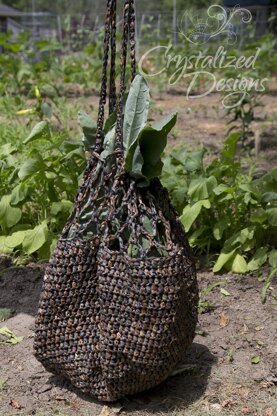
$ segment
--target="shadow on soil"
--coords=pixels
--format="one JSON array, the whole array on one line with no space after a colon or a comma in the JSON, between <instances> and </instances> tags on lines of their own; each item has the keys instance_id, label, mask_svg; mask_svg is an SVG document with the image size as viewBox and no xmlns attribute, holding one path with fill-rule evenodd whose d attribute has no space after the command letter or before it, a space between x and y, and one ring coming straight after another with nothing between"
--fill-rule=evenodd
<instances>
[{"instance_id":1,"label":"shadow on soil","mask_svg":"<svg viewBox=\"0 0 277 416\"><path fill-rule=\"evenodd\" d=\"M162 384L145 392L131 396L110 405L112 406L123 407L125 411L145 411L151 414L167 414L172 415L173 410L183 409L200 399L205 392L208 382L212 367L216 364L217 360L207 347L194 342L185 355L182 364L179 366L184 370L181 374L170 377ZM48 383L55 387L66 389L76 394L80 399L89 403L100 403L81 393L72 386L69 381L55 376L51 376ZM107 402L102 405L109 405Z\"/></svg>"},{"instance_id":2,"label":"shadow on soil","mask_svg":"<svg viewBox=\"0 0 277 416\"><path fill-rule=\"evenodd\" d=\"M171 415L173 410L186 407L198 400L205 392L212 367L216 363L216 359L207 347L200 344L194 343L189 349L185 355L183 361L180 366L183 370L180 374L173 377L169 377L164 383L150 390L125 399L119 403L128 411L139 410L144 410L150 413L157 414L161 412L167 413ZM35 265L33 266L13 268L8 260L2 258L0 264L0 307L13 309L17 313L23 313L35 316L38 304L39 296L41 289L44 267ZM62 379L55 376L51 376L48 383L55 387L66 389L77 394L79 398L87 402L96 403L94 400L80 393L73 388L68 381Z\"/></svg>"}]
</instances>

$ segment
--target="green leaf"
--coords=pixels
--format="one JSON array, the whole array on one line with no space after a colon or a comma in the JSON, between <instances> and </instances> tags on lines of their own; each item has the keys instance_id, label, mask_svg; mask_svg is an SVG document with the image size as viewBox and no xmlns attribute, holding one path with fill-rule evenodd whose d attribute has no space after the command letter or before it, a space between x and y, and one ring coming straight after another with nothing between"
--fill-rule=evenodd
<instances>
[{"instance_id":1,"label":"green leaf","mask_svg":"<svg viewBox=\"0 0 277 416\"><path fill-rule=\"evenodd\" d=\"M78 120L79 124L83 131L83 133L82 140L86 149L89 150L95 145L97 126L96 122L85 112L85 111L81 110L78 113Z\"/></svg>"},{"instance_id":2,"label":"green leaf","mask_svg":"<svg viewBox=\"0 0 277 416\"><path fill-rule=\"evenodd\" d=\"M25 183L22 183L18 185L12 190L11 197L10 205L16 205L23 201L24 201L27 196L28 192L28 188Z\"/></svg>"},{"instance_id":3,"label":"green leaf","mask_svg":"<svg viewBox=\"0 0 277 416\"><path fill-rule=\"evenodd\" d=\"M49 231L48 230L47 221L43 221L40 225L36 226L33 230L30 230L26 231L26 234L22 244L23 248L28 255L32 254L41 248L46 242L48 238Z\"/></svg>"},{"instance_id":4,"label":"green leaf","mask_svg":"<svg viewBox=\"0 0 277 416\"><path fill-rule=\"evenodd\" d=\"M166 147L167 141L167 137L169 133L175 125L177 121L177 112L166 117L162 120L156 123L151 126L144 128L141 132L139 136L139 142L140 150L143 160L142 174L148 179L156 178L160 176L163 166L161 159L161 155Z\"/></svg>"},{"instance_id":5,"label":"green leaf","mask_svg":"<svg viewBox=\"0 0 277 416\"><path fill-rule=\"evenodd\" d=\"M266 212L270 225L275 226L277 226L277 208L270 208L266 210Z\"/></svg>"},{"instance_id":6,"label":"green leaf","mask_svg":"<svg viewBox=\"0 0 277 416\"><path fill-rule=\"evenodd\" d=\"M272 268L277 268L277 251L275 248L273 251L272 249L269 255L269 263Z\"/></svg>"},{"instance_id":7,"label":"green leaf","mask_svg":"<svg viewBox=\"0 0 277 416\"><path fill-rule=\"evenodd\" d=\"M143 227L146 232L151 235L154 235L154 231L153 224L151 218L147 217L149 216L144 215L142 219L142 221Z\"/></svg>"},{"instance_id":8,"label":"green leaf","mask_svg":"<svg viewBox=\"0 0 277 416\"><path fill-rule=\"evenodd\" d=\"M104 132L107 134L115 125L117 117L117 113L115 112L114 112L110 115L109 116L105 122L104 128Z\"/></svg>"},{"instance_id":9,"label":"green leaf","mask_svg":"<svg viewBox=\"0 0 277 416\"><path fill-rule=\"evenodd\" d=\"M213 234L215 238L217 241L221 240L224 232L229 226L229 221L228 219L224 219L216 223L213 229Z\"/></svg>"},{"instance_id":10,"label":"green leaf","mask_svg":"<svg viewBox=\"0 0 277 416\"><path fill-rule=\"evenodd\" d=\"M202 200L204 201L200 201L196 202L193 206L189 205L184 208L182 216L181 215L180 220L185 227L185 231L188 232L193 224L195 222L199 215L203 207L207 209L211 209L211 205L209 200Z\"/></svg>"},{"instance_id":11,"label":"green leaf","mask_svg":"<svg viewBox=\"0 0 277 416\"><path fill-rule=\"evenodd\" d=\"M167 135L177 122L177 114L175 113L165 118L161 121L150 126L148 126L141 130L137 139L133 144L126 156L125 168L130 174L132 176L137 179L142 178L147 178L147 180L160 176L163 166L161 159L161 155L167 143Z\"/></svg>"},{"instance_id":12,"label":"green leaf","mask_svg":"<svg viewBox=\"0 0 277 416\"><path fill-rule=\"evenodd\" d=\"M222 159L233 160L235 156L238 142L241 137L241 133L239 131L238 133L234 133L230 135L226 141L225 141L223 150L222 155Z\"/></svg>"},{"instance_id":13,"label":"green leaf","mask_svg":"<svg viewBox=\"0 0 277 416\"><path fill-rule=\"evenodd\" d=\"M262 294L261 292L262 298L262 303L265 304L267 299L267 293L269 288L270 288L272 281L273 277L276 277L277 275L277 268L273 268L270 272L270 273L267 277L263 287L262 290Z\"/></svg>"},{"instance_id":14,"label":"green leaf","mask_svg":"<svg viewBox=\"0 0 277 416\"><path fill-rule=\"evenodd\" d=\"M106 159L107 157L113 153L115 144L115 127L113 127L105 136L103 146L103 150L100 156L102 159Z\"/></svg>"},{"instance_id":15,"label":"green leaf","mask_svg":"<svg viewBox=\"0 0 277 416\"><path fill-rule=\"evenodd\" d=\"M262 195L262 202L265 203L269 203L277 201L277 193L275 192L267 192Z\"/></svg>"},{"instance_id":16,"label":"green leaf","mask_svg":"<svg viewBox=\"0 0 277 416\"><path fill-rule=\"evenodd\" d=\"M10 236L7 237L5 241L5 245L9 248L13 249L20 246L22 243L26 235L27 231L25 230L26 231L22 230L24 231L19 231L15 232Z\"/></svg>"},{"instance_id":17,"label":"green leaf","mask_svg":"<svg viewBox=\"0 0 277 416\"><path fill-rule=\"evenodd\" d=\"M44 116L48 118L51 118L53 114L52 107L49 103L45 102L41 104L41 110Z\"/></svg>"},{"instance_id":18,"label":"green leaf","mask_svg":"<svg viewBox=\"0 0 277 416\"><path fill-rule=\"evenodd\" d=\"M10 143L3 144L5 145L0 146L0 155L1 157L5 157L10 155L17 151L17 148Z\"/></svg>"},{"instance_id":19,"label":"green leaf","mask_svg":"<svg viewBox=\"0 0 277 416\"><path fill-rule=\"evenodd\" d=\"M183 166L186 171L191 172L197 171L202 169L203 162L203 158L206 152L206 148L203 148L199 151L193 152L189 152L186 148L182 149L177 148L179 149L174 149L172 152L172 156L173 160L175 163L177 162Z\"/></svg>"},{"instance_id":20,"label":"green leaf","mask_svg":"<svg viewBox=\"0 0 277 416\"><path fill-rule=\"evenodd\" d=\"M250 218L250 220L253 224L254 223L262 224L267 221L268 217L266 211L262 208L260 208L254 212L253 213Z\"/></svg>"},{"instance_id":21,"label":"green leaf","mask_svg":"<svg viewBox=\"0 0 277 416\"><path fill-rule=\"evenodd\" d=\"M220 195L224 193L230 194L234 193L235 189L236 188L230 187L228 186L223 184L219 184L219 185L215 187L213 191L215 195L219 196Z\"/></svg>"},{"instance_id":22,"label":"green leaf","mask_svg":"<svg viewBox=\"0 0 277 416\"><path fill-rule=\"evenodd\" d=\"M73 203L70 201L66 200L62 200L59 202L53 202L51 206L51 215L57 215L62 212L63 213L70 213L71 209L72 211Z\"/></svg>"},{"instance_id":23,"label":"green leaf","mask_svg":"<svg viewBox=\"0 0 277 416\"><path fill-rule=\"evenodd\" d=\"M6 238L8 237L4 236L0 236L0 254L11 254L13 250L13 249L10 248L6 246L5 241L6 243Z\"/></svg>"},{"instance_id":24,"label":"green leaf","mask_svg":"<svg viewBox=\"0 0 277 416\"><path fill-rule=\"evenodd\" d=\"M41 171L45 170L46 167L42 158L40 155L36 155L36 157L28 159L21 167L18 173L19 179L24 180L30 177L34 174Z\"/></svg>"},{"instance_id":25,"label":"green leaf","mask_svg":"<svg viewBox=\"0 0 277 416\"><path fill-rule=\"evenodd\" d=\"M259 269L267 260L268 256L268 250L266 247L262 247L257 250L252 259L248 264L248 271L255 271Z\"/></svg>"},{"instance_id":26,"label":"green leaf","mask_svg":"<svg viewBox=\"0 0 277 416\"><path fill-rule=\"evenodd\" d=\"M213 272L216 273L222 270L222 269L228 262L229 261L234 257L236 251L234 250L230 251L232 252L225 253L221 253L216 263L213 268Z\"/></svg>"},{"instance_id":27,"label":"green leaf","mask_svg":"<svg viewBox=\"0 0 277 416\"><path fill-rule=\"evenodd\" d=\"M30 134L23 142L25 144L32 142L39 139L49 139L47 138L51 137L51 133L49 123L46 121L42 121L35 125Z\"/></svg>"},{"instance_id":28,"label":"green leaf","mask_svg":"<svg viewBox=\"0 0 277 416\"><path fill-rule=\"evenodd\" d=\"M129 155L130 150L134 144L137 140L140 132L145 126L147 122L149 107L150 99L150 95L148 86L146 81L141 75L137 75L133 81L130 90L126 103L125 108L125 113L123 129L123 142L125 153L125 158L128 167L130 162L129 159L132 160L132 156ZM132 155L136 149L134 147Z\"/></svg>"},{"instance_id":29,"label":"green leaf","mask_svg":"<svg viewBox=\"0 0 277 416\"><path fill-rule=\"evenodd\" d=\"M248 270L248 266L246 261L243 256L239 255L241 254L236 254L236 255L232 262L231 271L235 273L242 274L246 273Z\"/></svg>"},{"instance_id":30,"label":"green leaf","mask_svg":"<svg viewBox=\"0 0 277 416\"><path fill-rule=\"evenodd\" d=\"M200 227L195 230L189 237L189 243L193 248L198 246L202 243L198 240L200 236L201 236L207 231L207 227L205 226Z\"/></svg>"},{"instance_id":31,"label":"green leaf","mask_svg":"<svg viewBox=\"0 0 277 416\"><path fill-rule=\"evenodd\" d=\"M0 308L0 323L8 319L14 315L15 313L15 311L10 309L4 308Z\"/></svg>"},{"instance_id":32,"label":"green leaf","mask_svg":"<svg viewBox=\"0 0 277 416\"><path fill-rule=\"evenodd\" d=\"M5 229L6 228L11 228L19 222L22 216L22 212L20 208L15 208L10 205L11 199L11 195L6 195L1 198L0 205L0 226Z\"/></svg>"},{"instance_id":33,"label":"green leaf","mask_svg":"<svg viewBox=\"0 0 277 416\"><path fill-rule=\"evenodd\" d=\"M208 178L202 177L200 177L191 181L191 183L189 187L188 194L194 202L205 199L208 199L213 190L217 187L217 182L216 177L212 176Z\"/></svg>"},{"instance_id":34,"label":"green leaf","mask_svg":"<svg viewBox=\"0 0 277 416\"><path fill-rule=\"evenodd\" d=\"M227 253L233 249L240 247L248 242L253 242L254 237L255 229L254 227L248 227L235 234L227 240L226 240L224 245L224 249Z\"/></svg>"},{"instance_id":35,"label":"green leaf","mask_svg":"<svg viewBox=\"0 0 277 416\"><path fill-rule=\"evenodd\" d=\"M1 328L0 329L0 344L10 344L15 345L19 343L23 340L23 337L18 337L11 331L6 326Z\"/></svg>"},{"instance_id":36,"label":"green leaf","mask_svg":"<svg viewBox=\"0 0 277 416\"><path fill-rule=\"evenodd\" d=\"M254 364L259 364L260 362L260 356L254 356L253 358L252 356L251 363Z\"/></svg>"}]
</instances>

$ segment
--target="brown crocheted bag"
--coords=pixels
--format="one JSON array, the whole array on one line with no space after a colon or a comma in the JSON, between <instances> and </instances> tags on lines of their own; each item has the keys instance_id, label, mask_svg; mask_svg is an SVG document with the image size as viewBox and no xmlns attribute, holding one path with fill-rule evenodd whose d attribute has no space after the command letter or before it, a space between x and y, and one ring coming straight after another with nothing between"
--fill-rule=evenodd
<instances>
[{"instance_id":1,"label":"brown crocheted bag","mask_svg":"<svg viewBox=\"0 0 277 416\"><path fill-rule=\"evenodd\" d=\"M83 182L76 199L75 208L60 238L46 271L37 315L34 347L36 357L49 371L66 377L80 390L103 401L114 401L128 394L136 393L154 386L166 379L182 358L185 350L193 340L197 319L198 291L194 264L184 231L169 200L168 194L157 178L148 187L140 188L124 169L123 137L124 95L128 39L130 40L133 78L135 77L135 29L134 0L125 0L121 68L120 96L117 112L115 151L103 160L100 155L103 148L103 124L107 85L107 66L110 43L111 50L110 113L114 111L116 104L115 81L115 23L116 11L115 0L108 0L108 9L105 30L105 54L96 143L85 173ZM151 223L151 227L145 227L145 219Z\"/></svg>"}]
</instances>

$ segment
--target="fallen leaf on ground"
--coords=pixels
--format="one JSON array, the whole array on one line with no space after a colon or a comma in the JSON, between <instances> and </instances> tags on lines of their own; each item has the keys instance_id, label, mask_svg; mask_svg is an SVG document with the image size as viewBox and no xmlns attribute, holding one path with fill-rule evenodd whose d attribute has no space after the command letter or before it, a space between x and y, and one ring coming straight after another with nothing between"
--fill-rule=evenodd
<instances>
[{"instance_id":1,"label":"fallen leaf on ground","mask_svg":"<svg viewBox=\"0 0 277 416\"><path fill-rule=\"evenodd\" d=\"M229 316L223 312L219 315L219 325L222 327L226 327L228 324L230 320Z\"/></svg>"},{"instance_id":2,"label":"fallen leaf on ground","mask_svg":"<svg viewBox=\"0 0 277 416\"><path fill-rule=\"evenodd\" d=\"M249 407L242 407L241 409L241 413L244 414L250 414L251 411Z\"/></svg>"},{"instance_id":3,"label":"fallen leaf on ground","mask_svg":"<svg viewBox=\"0 0 277 416\"><path fill-rule=\"evenodd\" d=\"M101 414L100 412L99 416L109 416L111 415L110 410L108 406L104 406L102 409Z\"/></svg>"},{"instance_id":4,"label":"fallen leaf on ground","mask_svg":"<svg viewBox=\"0 0 277 416\"><path fill-rule=\"evenodd\" d=\"M0 329L0 344L12 344L14 345L20 343L23 339L23 337L17 337L13 332L8 329L9 328L5 326L1 328Z\"/></svg>"},{"instance_id":5,"label":"fallen leaf on ground","mask_svg":"<svg viewBox=\"0 0 277 416\"><path fill-rule=\"evenodd\" d=\"M19 410L23 408L24 407L17 402L18 401L12 400L11 400L9 404L14 408Z\"/></svg>"},{"instance_id":6,"label":"fallen leaf on ground","mask_svg":"<svg viewBox=\"0 0 277 416\"><path fill-rule=\"evenodd\" d=\"M257 332L260 331L264 330L264 326L256 326L255 329Z\"/></svg>"},{"instance_id":7,"label":"fallen leaf on ground","mask_svg":"<svg viewBox=\"0 0 277 416\"><path fill-rule=\"evenodd\" d=\"M260 362L260 356L254 356L253 358L252 356L251 363L254 364L259 364Z\"/></svg>"},{"instance_id":8,"label":"fallen leaf on ground","mask_svg":"<svg viewBox=\"0 0 277 416\"><path fill-rule=\"evenodd\" d=\"M240 333L244 334L248 333L249 329L247 325L245 323L243 326L242 332Z\"/></svg>"},{"instance_id":9,"label":"fallen leaf on ground","mask_svg":"<svg viewBox=\"0 0 277 416\"><path fill-rule=\"evenodd\" d=\"M274 416L273 409L271 408L267 408L265 411L264 416Z\"/></svg>"},{"instance_id":10,"label":"fallen leaf on ground","mask_svg":"<svg viewBox=\"0 0 277 416\"><path fill-rule=\"evenodd\" d=\"M220 291L222 295L227 296L231 296L229 292L226 290L222 288L221 289Z\"/></svg>"}]
</instances>

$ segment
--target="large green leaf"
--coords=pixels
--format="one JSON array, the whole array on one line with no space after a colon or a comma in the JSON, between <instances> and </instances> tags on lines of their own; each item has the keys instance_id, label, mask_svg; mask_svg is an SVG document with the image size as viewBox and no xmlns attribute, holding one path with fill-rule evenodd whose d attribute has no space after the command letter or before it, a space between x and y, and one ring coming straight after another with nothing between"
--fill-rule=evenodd
<instances>
[{"instance_id":1,"label":"large green leaf","mask_svg":"<svg viewBox=\"0 0 277 416\"><path fill-rule=\"evenodd\" d=\"M248 264L248 270L251 271L255 271L259 269L267 260L268 256L268 249L265 247L260 247L254 255L252 259Z\"/></svg>"},{"instance_id":2,"label":"large green leaf","mask_svg":"<svg viewBox=\"0 0 277 416\"><path fill-rule=\"evenodd\" d=\"M246 261L244 257L239 254L236 254L233 260L229 262L233 264L231 264L231 271L235 273L243 274L247 272L248 270L248 266Z\"/></svg>"},{"instance_id":3,"label":"large green leaf","mask_svg":"<svg viewBox=\"0 0 277 416\"><path fill-rule=\"evenodd\" d=\"M224 252L221 253L216 263L213 268L213 272L216 273L222 270L222 269L226 264L227 263L233 258L234 258L235 254L236 251L234 250L231 251L226 253Z\"/></svg>"},{"instance_id":4,"label":"large green leaf","mask_svg":"<svg viewBox=\"0 0 277 416\"><path fill-rule=\"evenodd\" d=\"M22 216L22 214L21 209L13 207L10 205L11 199L11 195L6 195L1 198L0 205L0 226L5 229L10 228L17 224L20 220Z\"/></svg>"},{"instance_id":5,"label":"large green leaf","mask_svg":"<svg viewBox=\"0 0 277 416\"><path fill-rule=\"evenodd\" d=\"M6 246L6 238L8 237L4 236L0 236L0 254L11 254L13 250L13 249L10 248Z\"/></svg>"},{"instance_id":6,"label":"large green leaf","mask_svg":"<svg viewBox=\"0 0 277 416\"><path fill-rule=\"evenodd\" d=\"M97 125L95 121L85 112L85 111L81 110L78 113L78 120L79 124L82 129L83 133L82 140L86 149L86 150L90 150L94 145L95 144Z\"/></svg>"},{"instance_id":7,"label":"large green leaf","mask_svg":"<svg viewBox=\"0 0 277 416\"><path fill-rule=\"evenodd\" d=\"M204 177L200 177L191 181L188 192L188 194L191 198L192 201L196 202L200 200L207 199L208 199L212 192L217 186L217 182L216 177L212 176L207 178Z\"/></svg>"},{"instance_id":8,"label":"large green leaf","mask_svg":"<svg viewBox=\"0 0 277 416\"><path fill-rule=\"evenodd\" d=\"M270 225L275 226L277 227L277 208L270 208L266 210L267 215L268 219Z\"/></svg>"},{"instance_id":9,"label":"large green leaf","mask_svg":"<svg viewBox=\"0 0 277 416\"><path fill-rule=\"evenodd\" d=\"M24 183L22 183L18 185L12 190L11 197L11 205L16 205L23 201L24 201L27 196L28 192L28 188L26 184Z\"/></svg>"},{"instance_id":10,"label":"large green leaf","mask_svg":"<svg viewBox=\"0 0 277 416\"><path fill-rule=\"evenodd\" d=\"M253 241L255 232L255 228L253 227L248 227L235 234L227 240L225 242L224 246L224 250L228 252L232 250L233 249L240 247L246 244L250 241Z\"/></svg>"},{"instance_id":11,"label":"large green leaf","mask_svg":"<svg viewBox=\"0 0 277 416\"><path fill-rule=\"evenodd\" d=\"M20 246L22 243L28 231L16 231L18 232L14 232L11 236L6 237L5 244L7 248L13 249Z\"/></svg>"},{"instance_id":12,"label":"large green leaf","mask_svg":"<svg viewBox=\"0 0 277 416\"><path fill-rule=\"evenodd\" d=\"M49 231L48 230L47 221L43 221L40 225L36 226L33 230L29 230L27 231L24 239L22 245L26 253L30 255L40 249L46 242L48 238Z\"/></svg>"},{"instance_id":13,"label":"large green leaf","mask_svg":"<svg viewBox=\"0 0 277 416\"><path fill-rule=\"evenodd\" d=\"M46 166L42 158L38 153L36 156L27 160L21 167L18 173L19 179L24 180L30 177L37 172L45 170Z\"/></svg>"},{"instance_id":14,"label":"large green leaf","mask_svg":"<svg viewBox=\"0 0 277 416\"><path fill-rule=\"evenodd\" d=\"M140 150L143 160L143 164L142 171L143 175L149 179L155 178L160 176L162 169L163 165L161 159L161 155L166 147L167 141L167 137L169 133L175 125L177 120L177 114L175 113L166 117L162 120L153 124L152 126L147 127L142 130L139 136L139 142Z\"/></svg>"},{"instance_id":15,"label":"large green leaf","mask_svg":"<svg viewBox=\"0 0 277 416\"><path fill-rule=\"evenodd\" d=\"M46 121L42 121L35 125L30 134L23 142L25 144L32 142L39 139L49 139L47 138L51 137L51 132L49 123Z\"/></svg>"},{"instance_id":16,"label":"large green leaf","mask_svg":"<svg viewBox=\"0 0 277 416\"><path fill-rule=\"evenodd\" d=\"M125 168L130 174L132 176L137 179L142 178L147 178L147 180L160 176L163 166L161 159L161 155L166 147L168 134L175 125L177 120L177 114L175 113L168 116L159 122L155 123L151 126L148 126L142 129L137 139L133 144L126 156Z\"/></svg>"},{"instance_id":17,"label":"large green leaf","mask_svg":"<svg viewBox=\"0 0 277 416\"><path fill-rule=\"evenodd\" d=\"M275 248L273 251L272 249L269 255L269 263L271 267L277 269L277 251Z\"/></svg>"},{"instance_id":18,"label":"large green leaf","mask_svg":"<svg viewBox=\"0 0 277 416\"><path fill-rule=\"evenodd\" d=\"M185 227L185 231L188 232L193 224L195 222L199 215L203 207L207 209L211 209L211 204L209 200L204 200L196 202L193 206L189 205L184 208L182 216L181 215L180 220Z\"/></svg>"},{"instance_id":19,"label":"large green leaf","mask_svg":"<svg viewBox=\"0 0 277 416\"><path fill-rule=\"evenodd\" d=\"M176 149L172 151L172 157L174 162L178 162L179 163L183 166L186 171L191 172L197 171L202 169L203 161L203 157L206 152L206 148L203 148L199 151L194 152L190 152L186 149Z\"/></svg>"},{"instance_id":20,"label":"large green leaf","mask_svg":"<svg viewBox=\"0 0 277 416\"><path fill-rule=\"evenodd\" d=\"M125 108L125 112L123 130L123 142L125 153L125 157L127 165L128 166L130 156L128 154L130 150L134 144L137 140L140 132L145 126L147 122L149 107L150 99L150 95L148 86L146 81L141 75L137 75L133 81L130 90L126 103ZM133 152L134 154L135 149L134 147Z\"/></svg>"}]
</instances>

